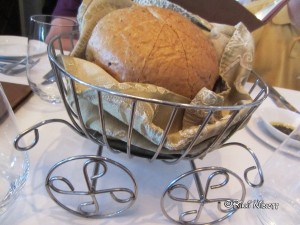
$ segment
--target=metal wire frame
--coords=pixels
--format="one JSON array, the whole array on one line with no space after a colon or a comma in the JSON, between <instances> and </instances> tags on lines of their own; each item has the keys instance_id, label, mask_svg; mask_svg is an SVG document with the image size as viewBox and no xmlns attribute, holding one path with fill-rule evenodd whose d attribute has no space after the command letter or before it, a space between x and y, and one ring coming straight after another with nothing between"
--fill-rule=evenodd
<instances>
[{"instance_id":1,"label":"metal wire frame","mask_svg":"<svg viewBox=\"0 0 300 225\"><path fill-rule=\"evenodd\" d=\"M226 202L232 203L237 202L244 202L246 194L245 184L239 175L228 169L221 167L212 166L197 168L193 159L190 162L191 166L191 170L182 174L176 178L169 184L161 198L161 210L166 217L172 221L181 224L192 224L201 225L218 223L232 216L239 208L235 204L226 205ZM252 150L243 144L235 142L229 142L221 146L221 148L225 147L229 147L234 145L239 147L239 150L247 151L255 162L254 166L249 167L244 170L244 179L248 185L254 188L260 187L263 185L264 179L260 163ZM240 188L240 195L237 199L230 196L224 197L216 197L212 199L207 196L209 192L214 189L220 189L224 188L232 180L236 181ZM188 186L182 181L188 177L192 177L196 185L196 192L192 191L189 185ZM249 180L248 173L256 168L258 172L257 183L254 183ZM208 207L214 204L218 204L212 214L212 208L209 210L203 210ZM208 179L201 180L200 177L205 172L209 173ZM217 183L213 182L214 178L221 176L224 178ZM175 205L177 215L171 212ZM190 209L184 208L187 204L192 207ZM173 207L170 207L170 202L167 200L172 200ZM213 219L212 217L207 215L214 215ZM227 208L222 207L222 205L226 206ZM204 222L203 217L207 220Z\"/></svg>"},{"instance_id":2,"label":"metal wire frame","mask_svg":"<svg viewBox=\"0 0 300 225\"><path fill-rule=\"evenodd\" d=\"M101 156L103 146L99 146L98 153L95 155L83 155L70 157L55 164L50 170L46 178L46 188L49 195L58 205L73 214L85 217L95 217L100 218L111 217L120 214L131 207L134 203L138 194L136 182L131 172L125 167L119 163L108 158ZM60 176L55 175L57 169L65 164L68 164L73 161L81 161L82 166L77 168L84 175L84 179L86 186L86 190L78 189L76 183L60 173ZM131 183L132 187L123 186L121 183L116 186L110 186L110 188L101 188L97 187L97 182L102 183L103 176L114 176L110 173L111 167L117 168L121 171L123 171L123 176L127 175L127 180ZM111 207L110 211L103 212L103 199L100 198L105 195L110 196L110 201L117 204L119 208ZM65 202L66 199L62 198L62 194L70 197L68 199L72 199L72 203ZM87 169L90 165L93 169L92 174L89 174ZM80 196L86 196L85 200L81 199ZM65 184L63 189L59 184Z\"/></svg>"},{"instance_id":3,"label":"metal wire frame","mask_svg":"<svg viewBox=\"0 0 300 225\"><path fill-rule=\"evenodd\" d=\"M228 106L209 106L205 105L197 106L188 104L152 99L126 94L88 83L83 81L66 71L60 61L59 55L70 54L63 50L62 38L68 38L72 43L76 38L77 32L63 34L52 39L48 47L48 56L56 76L57 82L61 96L67 112L73 124L75 130L79 133L96 143L105 146L112 151L116 152L124 152L130 157L134 155L136 156L149 158L151 160L161 159L168 160L168 163L174 163L184 159L190 160L198 158L203 152L198 153L192 152L197 140L201 135L213 115L217 112L226 110L230 112L230 116L224 127L220 130L218 134L210 139L204 154L218 148L224 143L239 129L244 126L252 114L268 95L268 88L264 81L252 70L251 75L255 81L248 89L249 94L253 95L253 101L247 104ZM132 136L135 119L135 112L137 105L141 102L154 104L159 106L170 107L172 112L169 117L160 142L157 146L155 151L142 148L132 144ZM206 116L193 139L186 149L172 154L166 154L162 152L166 139L174 122L176 115L179 110L188 110L186 109L200 110L206 113ZM127 142L110 138L107 134L106 129L106 123L103 106L103 94L117 96L131 101L130 114L130 119L128 123L127 138ZM97 96L99 117L102 133L90 129L84 122L81 107L79 103L79 97L75 89L76 84L82 85L89 89L93 90ZM245 111L242 117L236 121L241 110ZM74 104L71 107L70 98L73 100ZM59 50L56 48L53 46L59 46Z\"/></svg>"},{"instance_id":4,"label":"metal wire frame","mask_svg":"<svg viewBox=\"0 0 300 225\"><path fill-rule=\"evenodd\" d=\"M225 168L217 167L207 167L196 169L194 162L202 153L196 153L191 150L196 146L198 137L199 138L212 117L217 112L225 110L230 112L230 116L227 121L218 134L209 139L204 155L212 150L221 148L232 145L237 145L247 150L255 161L255 166L246 168L244 172L244 180L252 187L260 187L263 183L263 177L261 167L258 160L253 152L241 143L225 143L237 130L244 126L252 114L268 95L268 87L254 71L251 74L255 81L252 85L248 86L248 92L254 100L248 104L229 106L197 106L193 105L146 98L125 94L84 82L66 71L59 60L59 55L70 54L66 50L64 52L62 38L67 39L74 45L78 33L73 32L54 37L48 47L48 54L62 99L70 119L71 123L61 119L53 119L43 121L31 127L19 135L15 140L15 148L19 150L29 150L37 144L39 137L38 128L48 123L56 122L60 122L65 124L71 128L78 134L89 139L98 144L100 149L104 146L114 152L124 152L130 157L135 156L147 158L151 160L161 159L168 163L176 163L183 159L189 160L192 166L192 170L185 173L176 179L172 181L161 198L161 206L163 214L169 219L182 224L198 224L202 209L205 204L209 204L213 202L206 198L208 187L203 188L198 176L203 171L212 171L211 177L207 180L208 184L213 177L220 175L225 177L224 183L220 184L216 188L220 188L226 185L229 181L229 177L232 176L240 182L242 189L242 195L240 200L243 201L245 196L245 187L240 177L231 171ZM56 164L50 171L46 180L46 184L47 190L51 198L59 205L68 211L77 215L86 216L109 217L120 213L129 208L135 202L137 191L136 183L130 172L124 167L118 163L98 155L99 156L83 156L71 157ZM89 192L78 192L74 191L71 182L60 176L51 177L53 171L62 165L69 162L82 159L87 159L87 164L104 165L108 163L116 166L127 173L134 184L133 190L126 190L121 188L115 189L109 189L109 192L120 191L124 190L131 194L129 199L114 199L118 202L128 202L128 205L114 212L103 215L97 203L96 195L101 194L104 190L96 190L94 180L89 185ZM155 151L146 149L136 146L132 142L132 137L135 120L135 114L137 106L140 102L149 103L169 107L172 109L161 139ZM170 154L162 153L166 139L175 120L177 113L181 110L186 110L191 109L205 112L206 116L189 145L185 150ZM103 104L103 94L117 96L131 101L130 114L127 132L127 142L110 138L107 134L106 129L107 122L105 118ZM194 210L181 213L177 220L169 215L165 207L164 201L167 196L176 201L189 202L190 198L180 199L172 195L172 191L178 188L184 189L189 192L188 188L176 183L186 176L193 176L198 190L199 198L192 201L200 204L199 208ZM91 129L84 123L81 107L79 103L79 97L75 88L76 84L82 85L94 91L97 97L99 120L101 127L102 133ZM94 212L87 212L81 206L85 206L86 202L81 203L77 210L69 207L56 198L55 193L71 195L90 195L95 208ZM212 221L208 224L213 224L224 220L232 215L237 209L221 209L220 204L226 199L217 199L219 211L225 214L221 217ZM34 131L35 139L31 145L23 147L19 145L19 140L31 131ZM257 169L260 178L259 183L255 184L248 179L248 172ZM58 181L65 182L70 189L69 191L61 190L54 185ZM245 112L242 117L235 121L241 110ZM188 222L187 218L194 214L194 219ZM97 170L95 167L95 176L98 177Z\"/></svg>"},{"instance_id":5,"label":"metal wire frame","mask_svg":"<svg viewBox=\"0 0 300 225\"><path fill-rule=\"evenodd\" d=\"M181 175L172 181L167 188L164 193L161 199L161 208L164 215L169 219L174 222L182 224L193 224L200 225L213 224L218 223L232 216L238 209L238 208L231 206L224 209L221 204L225 205L225 202L234 202L238 201L243 202L245 198L246 193L246 189L244 184L241 178L235 173L225 168L221 167L213 167L215 166L196 168L194 165L194 169L187 172ZM229 197L226 198L222 197L212 199L208 198L208 194L211 189L216 189L225 187L229 182L230 178L235 179L240 186L241 190L241 195L238 199ZM205 206L214 204L215 202L217 205L215 214L216 213L220 214L210 221L201 221L204 217L205 212L204 208ZM200 196L195 197L189 188L180 181L189 176L193 176L197 184L198 194ZM167 199L171 199L173 202L181 204L178 210L178 218L174 217L174 215L169 214L167 210L171 207L165 204ZM199 177L200 177L203 172L208 172L210 173L207 179L205 186L203 187ZM222 182L212 185L212 180L219 176L223 176ZM183 205L186 204L193 205L194 209L185 211ZM181 192L181 194L174 194L177 192Z\"/></svg>"}]
</instances>

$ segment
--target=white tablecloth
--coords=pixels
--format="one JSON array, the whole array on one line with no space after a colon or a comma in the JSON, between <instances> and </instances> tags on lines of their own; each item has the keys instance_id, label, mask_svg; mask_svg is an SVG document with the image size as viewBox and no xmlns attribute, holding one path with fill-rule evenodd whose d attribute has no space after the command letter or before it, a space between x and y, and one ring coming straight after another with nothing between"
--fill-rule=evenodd
<instances>
[{"instance_id":1,"label":"white tablecloth","mask_svg":"<svg viewBox=\"0 0 300 225\"><path fill-rule=\"evenodd\" d=\"M134 157L130 159L124 154L116 154L104 149L104 156L116 161L127 167L132 173L136 179L138 187L138 197L134 205L129 209L116 217L100 219L94 219L81 217L71 214L57 205L49 196L45 188L45 179L50 168L56 163L61 160L71 156L96 153L97 145L73 132L70 128L63 124L58 123L54 123L39 127L40 139L36 147L29 151L30 159L30 175L20 196L7 213L2 216L0 224L5 225L14 225L20 224L25 225L56 224L108 224L175 224L164 216L160 209L160 199L164 191L172 180L187 171L191 170L188 161L183 161L174 165L168 165L160 161L151 162L145 159ZM46 119L61 118L68 120L68 116L64 109L63 105L51 105L41 100L34 94L16 113L17 120L21 130L25 130L36 123ZM204 160L196 160L197 167L212 166L221 166L230 169L242 177L245 169L253 165L253 161L249 154L235 146L212 152L205 157ZM245 128L236 133L229 141L235 141L245 144L253 150L262 164L267 160L274 151L274 149L260 140ZM254 209L240 209L230 218L225 220L220 224L260 224L253 210ZM300 92L282 89L278 89L287 99L297 107L300 108ZM247 188L246 199L255 200L250 187L246 185ZM230 187L230 193L235 194L240 192L240 188L234 185ZM268 98L261 107L270 106L276 107ZM122 180L122 178L112 177L117 182ZM82 169L73 172L82 175Z\"/></svg>"}]
</instances>

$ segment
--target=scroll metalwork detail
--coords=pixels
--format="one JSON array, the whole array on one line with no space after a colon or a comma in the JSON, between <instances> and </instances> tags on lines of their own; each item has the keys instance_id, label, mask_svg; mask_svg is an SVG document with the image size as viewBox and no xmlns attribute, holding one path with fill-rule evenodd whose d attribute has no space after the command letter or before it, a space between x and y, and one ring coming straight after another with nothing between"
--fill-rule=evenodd
<instances>
[{"instance_id":1,"label":"scroll metalwork detail","mask_svg":"<svg viewBox=\"0 0 300 225\"><path fill-rule=\"evenodd\" d=\"M205 167L193 170L192 170L183 174L177 178L173 180L165 191L161 199L161 207L165 216L176 223L185 224L198 224L196 225L212 224L223 221L237 211L237 208L231 206L227 208L222 207L226 201L243 201L245 198L246 189L242 179L235 173L225 168L219 167ZM225 188L230 181L233 180L239 184L242 191L238 199L235 199L230 196L225 196L223 191L220 192L221 197L213 198L209 198L209 193L214 190ZM191 187L185 183L188 177L195 179L197 193L193 192ZM206 173L204 180L199 179ZM174 211L177 211L177 219L174 215ZM201 181L205 181L204 185Z\"/></svg>"},{"instance_id":2,"label":"scroll metalwork detail","mask_svg":"<svg viewBox=\"0 0 300 225\"><path fill-rule=\"evenodd\" d=\"M131 207L135 201L137 196L137 185L130 171L122 165L114 161L104 157L91 155L86 155L80 156L71 157L61 161L53 166L51 170L50 170L46 179L46 188L51 198L59 205L71 213L87 217L109 217L120 213ZM81 168L76 167L76 171L78 168L82 173L84 178L86 189L84 190L77 190L76 186L77 184L66 177L53 175L57 171L61 172L60 167L67 163L73 162L75 161L83 161ZM109 184L108 187L102 187L101 183L105 176L110 176L109 172L111 167L115 167L113 169L121 170L123 174L127 174L129 182L131 183L130 187L125 187L124 184L118 184L121 186L116 188L113 184ZM109 197L106 196L110 196L108 201L116 203L117 207L114 204L110 210L105 205L105 213L103 209L101 199ZM66 202L63 196L70 195L69 200ZM81 174L76 172L77 176Z\"/></svg>"}]
</instances>

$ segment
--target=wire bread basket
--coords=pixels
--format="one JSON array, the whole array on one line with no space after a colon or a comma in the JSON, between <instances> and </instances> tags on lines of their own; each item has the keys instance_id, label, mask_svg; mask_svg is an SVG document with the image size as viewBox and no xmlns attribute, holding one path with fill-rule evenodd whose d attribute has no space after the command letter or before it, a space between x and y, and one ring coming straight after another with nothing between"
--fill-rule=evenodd
<instances>
[{"instance_id":1,"label":"wire bread basket","mask_svg":"<svg viewBox=\"0 0 300 225\"><path fill-rule=\"evenodd\" d=\"M231 106L197 106L190 104L185 104L141 97L118 92L113 90L87 83L77 78L73 75L65 71L60 59L60 55L65 53L59 36L51 42L48 52L51 63L56 75L57 82L60 92L62 98L69 116L74 125L78 130L78 132L100 145L104 145L110 149L124 152L130 156L133 155L148 158L152 160L159 159L172 159L173 162L182 159L193 159L201 157L212 150L217 149L231 137L234 133L245 125L252 114L267 96L267 85L253 72L250 74L255 81L252 85L248 85L247 89L248 93L252 95L253 101L250 103ZM138 105L145 102L153 104L159 107L169 107L170 113L160 141L154 151L132 144L132 137L134 131L135 115L135 111ZM187 146L185 150L168 152L164 151L164 144L176 117L176 113L181 110L186 110L191 109L197 111L204 111L206 117L200 125L195 135ZM126 141L113 138L108 135L105 128L108 124L103 106L103 94L119 97L130 102L129 110L130 118L127 125L128 127ZM102 133L93 130L85 124L82 115L82 109L79 102L80 98L76 91L76 86L79 84L94 91L98 101L97 105ZM205 141L204 146L201 151L193 150L197 148L196 142L208 125L214 114L221 111L227 111L229 116L224 126L220 128L217 133ZM53 47L60 44L60 52ZM74 32L69 38L70 41L74 40ZM241 117L241 110L243 112Z\"/></svg>"},{"instance_id":2,"label":"wire bread basket","mask_svg":"<svg viewBox=\"0 0 300 225\"><path fill-rule=\"evenodd\" d=\"M149 159L150 161L161 160L169 164L177 163L182 160L189 160L192 170L173 180L167 188L161 199L161 208L164 215L172 221L183 224L213 224L224 220L236 212L237 208L222 209L219 204L229 199L219 198L212 200L206 197L210 182L216 177L224 175L223 182L213 185L209 188L221 188L229 182L229 178L237 180L243 193L238 201L243 201L245 197L245 187L241 178L233 172L225 168L211 166L197 169L194 160L205 157L208 152L232 145L236 145L247 150L255 161L255 165L246 169L243 176L250 187L258 187L262 185L263 179L261 168L258 160L252 150L240 143L225 143L237 130L243 128L253 113L260 105L268 95L268 86L253 70L250 75L253 83L246 83L245 88L253 100L247 103L230 106L219 106L195 105L142 97L124 93L103 87L97 86L82 80L66 71L61 59L61 55L69 55L71 51L64 51L64 44L73 46L78 37L78 32L60 34L52 39L48 47L48 54L61 96L71 123L60 119L47 120L33 126L17 137L15 141L15 148L21 150L29 150L38 143L38 127L53 122L63 122L81 136L88 138L99 146L99 151L92 156L77 156L66 159L56 164L50 171L46 180L46 188L51 198L63 208L72 213L86 217L109 217L120 213L132 206L136 198L137 192L137 186L134 177L128 169L120 164L107 158L101 157L104 146L113 152L122 152L128 155L128 158L135 156ZM136 143L133 137L135 133L136 113L139 104L148 103L160 107L166 107L170 110L162 134L158 143L150 145L151 149ZM176 114L185 110L193 110L197 112L202 112L205 116L194 135L184 149L173 151L166 150L165 143L168 136L171 132L173 123L176 119ZM129 111L125 139L121 140L110 135L106 128L110 126L109 116L105 111L103 104L105 96L117 97L129 103L127 110ZM57 169L70 162L86 160L83 166L83 171L88 188L86 192L79 192L74 189L72 182L63 176L57 176L53 175ZM110 164L125 172L132 183L132 189L123 187L97 190L97 183L107 172ZM93 92L96 97L96 105L97 116L101 128L101 132L91 128L86 122L83 115L86 111L77 90L78 85ZM228 116L226 120L217 132L200 142L198 138L203 135L214 115L225 110ZM187 203L200 204L198 210L184 211L174 218L168 211L169 207L166 202L168 198L176 202ZM179 182L189 176L194 177L197 188L199 199L190 199L191 194L184 198L175 196L176 190L183 190L189 193L188 188ZM97 200L97 196L108 192L112 202L116 202L121 205L121 209L103 214L100 208L100 200ZM208 222L203 223L199 221L203 207L212 203L217 203L216 209L221 215ZM70 206L57 198L56 193L72 196L91 196L88 200L79 203L77 207ZM35 133L35 141L29 146L22 147L18 143L23 136L32 131ZM248 179L248 171L258 169L260 181L256 184ZM211 172L207 179L207 185L204 189L199 177L201 173ZM66 191L61 189L54 184L58 181L63 182L70 188ZM90 178L87 170L87 166L96 165ZM124 192L128 195L123 199L117 196L119 192ZM93 211L85 211L85 206L94 205ZM186 218L195 215L193 221ZM100 172L100 168L104 168L104 172Z\"/></svg>"}]
</instances>

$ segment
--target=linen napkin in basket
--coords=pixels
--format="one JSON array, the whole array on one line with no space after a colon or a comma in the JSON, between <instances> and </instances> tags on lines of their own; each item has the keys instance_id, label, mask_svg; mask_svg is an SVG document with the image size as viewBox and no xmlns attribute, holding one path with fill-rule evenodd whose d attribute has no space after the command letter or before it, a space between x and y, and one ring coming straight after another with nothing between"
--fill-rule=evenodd
<instances>
[{"instance_id":1,"label":"linen napkin in basket","mask_svg":"<svg viewBox=\"0 0 300 225\"><path fill-rule=\"evenodd\" d=\"M211 24L205 21L205 26L210 26L210 30L207 34L217 50L219 57L219 73L222 80L218 88L219 92L214 92L205 88L201 89L192 101L184 97L171 92L163 88L154 85L135 83L119 83L101 68L94 64L83 59L77 58L83 55L78 49L74 51L72 56L64 56L63 59L65 69L76 77L88 83L116 91L132 95L181 103L189 103L195 105L230 106L251 101L250 97L244 89L243 86L247 80L252 67L252 60L254 48L252 38L250 33L244 25L240 23L235 26L230 26L222 24ZM161 106L154 104L138 102L135 114L134 127L134 132L132 136L132 144L154 151L162 138L167 119L172 111L169 107ZM200 110L181 110L176 116L175 123L168 135L163 148L163 153L177 153L186 148L190 143L195 135L207 112ZM105 120L106 132L109 137L115 138L127 142L127 131L130 118L131 106L131 100L119 97L106 93L102 93L103 105L105 112ZM81 110L86 126L102 133L98 109L98 102L96 92L82 85L77 85L76 90L78 94ZM205 156L207 148L213 140L212 138L220 132L228 120L228 116L226 110L216 114L197 141L193 151L199 153L203 153L200 157ZM202 19L167 1L158 1L158 6L171 8L203 24ZM244 110L242 110L235 119L233 124L239 121L244 116ZM154 1L147 1L147 4L154 4Z\"/></svg>"}]
</instances>

